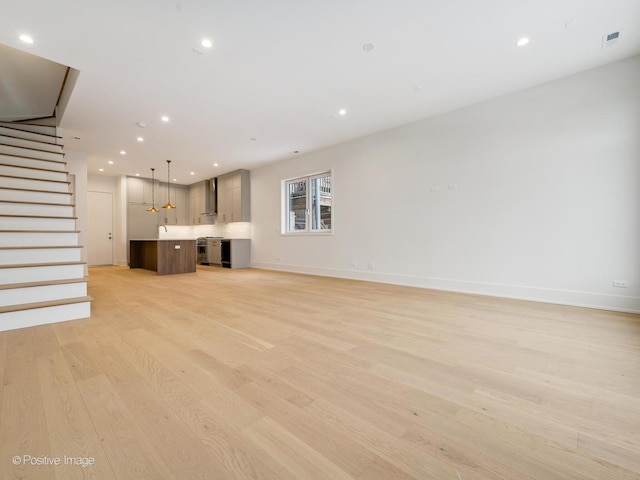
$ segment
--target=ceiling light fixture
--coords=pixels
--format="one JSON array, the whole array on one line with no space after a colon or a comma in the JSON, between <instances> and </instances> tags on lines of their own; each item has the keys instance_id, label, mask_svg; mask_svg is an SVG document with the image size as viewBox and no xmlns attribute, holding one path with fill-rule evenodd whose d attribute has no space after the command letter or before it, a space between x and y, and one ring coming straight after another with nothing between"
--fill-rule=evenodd
<instances>
[{"instance_id":1,"label":"ceiling light fixture","mask_svg":"<svg viewBox=\"0 0 640 480\"><path fill-rule=\"evenodd\" d=\"M168 172L167 177L168 178L167 185L167 193L168 197L167 204L165 204L162 208L168 209L172 209L176 208L175 206L171 204L170 199L170 166L171 160L167 160L166 159Z\"/></svg>"},{"instance_id":2,"label":"ceiling light fixture","mask_svg":"<svg viewBox=\"0 0 640 480\"><path fill-rule=\"evenodd\" d=\"M201 44L204 48L211 48L213 44L211 40L206 38L204 39L202 39Z\"/></svg>"},{"instance_id":3,"label":"ceiling light fixture","mask_svg":"<svg viewBox=\"0 0 640 480\"><path fill-rule=\"evenodd\" d=\"M218 167L220 165L218 163L214 163L213 165L214 167Z\"/></svg>"},{"instance_id":4,"label":"ceiling light fixture","mask_svg":"<svg viewBox=\"0 0 640 480\"><path fill-rule=\"evenodd\" d=\"M113 165L114 163L115 162L111 160L109 161L108 162L109 165Z\"/></svg>"},{"instance_id":5,"label":"ceiling light fixture","mask_svg":"<svg viewBox=\"0 0 640 480\"><path fill-rule=\"evenodd\" d=\"M190 172L190 175L195 175L195 172Z\"/></svg>"},{"instance_id":6,"label":"ceiling light fixture","mask_svg":"<svg viewBox=\"0 0 640 480\"><path fill-rule=\"evenodd\" d=\"M518 40L516 44L519 47L521 47L526 45L530 42L529 38L523 37Z\"/></svg>"},{"instance_id":7,"label":"ceiling light fixture","mask_svg":"<svg viewBox=\"0 0 640 480\"><path fill-rule=\"evenodd\" d=\"M29 35L25 34L23 34L19 36L19 39L23 42L29 44L33 44L34 42L33 38Z\"/></svg>"},{"instance_id":8,"label":"ceiling light fixture","mask_svg":"<svg viewBox=\"0 0 640 480\"><path fill-rule=\"evenodd\" d=\"M142 121L140 121L136 123L137 126L141 128L145 128L146 127L146 123Z\"/></svg>"},{"instance_id":9,"label":"ceiling light fixture","mask_svg":"<svg viewBox=\"0 0 640 480\"><path fill-rule=\"evenodd\" d=\"M155 177L154 173L155 169L151 167L152 175L152 207L146 210L153 213L160 211L155 207Z\"/></svg>"},{"instance_id":10,"label":"ceiling light fixture","mask_svg":"<svg viewBox=\"0 0 640 480\"><path fill-rule=\"evenodd\" d=\"M169 120L170 120L168 116L164 115L166 116L162 116L161 118L162 122L169 122Z\"/></svg>"},{"instance_id":11,"label":"ceiling light fixture","mask_svg":"<svg viewBox=\"0 0 640 480\"><path fill-rule=\"evenodd\" d=\"M125 150L121 150L120 153L122 155L126 155L126 151Z\"/></svg>"},{"instance_id":12,"label":"ceiling light fixture","mask_svg":"<svg viewBox=\"0 0 640 480\"><path fill-rule=\"evenodd\" d=\"M368 52L370 52L375 48L373 44L371 43L364 43L362 47L363 51Z\"/></svg>"},{"instance_id":13,"label":"ceiling light fixture","mask_svg":"<svg viewBox=\"0 0 640 480\"><path fill-rule=\"evenodd\" d=\"M142 137L137 137L137 141L139 142L143 142L144 140L144 138Z\"/></svg>"},{"instance_id":14,"label":"ceiling light fixture","mask_svg":"<svg viewBox=\"0 0 640 480\"><path fill-rule=\"evenodd\" d=\"M101 172L104 172L104 169L103 168L99 168L100 173Z\"/></svg>"},{"instance_id":15,"label":"ceiling light fixture","mask_svg":"<svg viewBox=\"0 0 640 480\"><path fill-rule=\"evenodd\" d=\"M346 115L347 111L344 109L340 109L338 112L338 114L342 116Z\"/></svg>"}]
</instances>

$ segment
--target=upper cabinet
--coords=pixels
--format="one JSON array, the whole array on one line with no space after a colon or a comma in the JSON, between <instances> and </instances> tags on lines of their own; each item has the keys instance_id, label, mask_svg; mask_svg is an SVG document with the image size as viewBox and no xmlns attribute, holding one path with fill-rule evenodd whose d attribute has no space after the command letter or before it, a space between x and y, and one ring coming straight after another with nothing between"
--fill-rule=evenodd
<instances>
[{"instance_id":1,"label":"upper cabinet","mask_svg":"<svg viewBox=\"0 0 640 480\"><path fill-rule=\"evenodd\" d=\"M210 181L206 180L195 184L189 185L187 189L187 196L188 212L187 223L195 225L200 224L214 224L214 216L210 206L211 185Z\"/></svg>"},{"instance_id":2,"label":"upper cabinet","mask_svg":"<svg viewBox=\"0 0 640 480\"><path fill-rule=\"evenodd\" d=\"M250 222L250 172L247 170L237 170L227 174L219 176L217 185L218 205L218 211L217 220L219 223L240 222Z\"/></svg>"},{"instance_id":3,"label":"upper cabinet","mask_svg":"<svg viewBox=\"0 0 640 480\"><path fill-rule=\"evenodd\" d=\"M168 193L167 188L168 183L162 183L156 180L154 185L151 179L127 177L127 188L128 218L129 229L134 231L137 225L143 226L152 224L161 225L184 225L188 223L187 210L187 190L186 186L172 184ZM176 209L163 209L162 206L166 204L170 194L170 202ZM153 204L160 211L156 213L147 211ZM132 205L137 206L132 209Z\"/></svg>"}]
</instances>

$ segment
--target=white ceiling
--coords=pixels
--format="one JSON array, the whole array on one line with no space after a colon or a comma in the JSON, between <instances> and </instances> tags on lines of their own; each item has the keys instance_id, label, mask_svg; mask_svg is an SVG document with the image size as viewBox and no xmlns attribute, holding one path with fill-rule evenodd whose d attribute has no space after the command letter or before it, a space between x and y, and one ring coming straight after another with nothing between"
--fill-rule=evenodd
<instances>
[{"instance_id":1,"label":"white ceiling","mask_svg":"<svg viewBox=\"0 0 640 480\"><path fill-rule=\"evenodd\" d=\"M251 168L332 145L592 68L640 53L640 0L151 0L42 0L24 1L0 0L0 43L79 69L81 73L61 124L67 149L88 152L90 174L103 167L108 175L139 173L148 177L151 166L163 171L166 159L172 159L172 176L185 185L238 168ZM618 30L622 32L617 45L602 49L602 35ZM213 40L215 46L201 55L192 53L204 36ZM17 38L27 32L36 42L28 46ZM532 39L526 47L515 46L522 35ZM165 113L172 119L168 124L159 119ZM366 43L374 44L373 51L362 50ZM348 111L343 117L337 113L342 107ZM147 123L144 129L135 125L140 121Z\"/></svg>"}]
</instances>

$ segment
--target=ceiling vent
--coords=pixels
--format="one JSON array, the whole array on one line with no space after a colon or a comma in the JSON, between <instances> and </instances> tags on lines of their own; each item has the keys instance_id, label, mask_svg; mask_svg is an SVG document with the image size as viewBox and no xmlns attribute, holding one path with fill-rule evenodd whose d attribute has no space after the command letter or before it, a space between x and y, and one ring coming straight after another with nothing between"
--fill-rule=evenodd
<instances>
[{"instance_id":1,"label":"ceiling vent","mask_svg":"<svg viewBox=\"0 0 640 480\"><path fill-rule=\"evenodd\" d=\"M616 45L618 42L622 32L620 29L619 31L615 31L608 34L603 35L602 40L602 48L609 47Z\"/></svg>"}]
</instances>

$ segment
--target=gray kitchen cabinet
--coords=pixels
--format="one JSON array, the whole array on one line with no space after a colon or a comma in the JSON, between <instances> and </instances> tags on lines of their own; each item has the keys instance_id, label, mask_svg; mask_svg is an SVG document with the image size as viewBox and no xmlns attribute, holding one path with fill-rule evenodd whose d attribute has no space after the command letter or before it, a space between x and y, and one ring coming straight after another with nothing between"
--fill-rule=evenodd
<instances>
[{"instance_id":1,"label":"gray kitchen cabinet","mask_svg":"<svg viewBox=\"0 0 640 480\"><path fill-rule=\"evenodd\" d=\"M167 183L160 183L159 189L157 187L158 194L156 208L159 208L159 218L160 224L169 225L184 225L188 224L187 209L187 188L181 185L170 184L170 203L176 207L173 209L165 209L161 207L166 204L168 200Z\"/></svg>"},{"instance_id":2,"label":"gray kitchen cabinet","mask_svg":"<svg viewBox=\"0 0 640 480\"><path fill-rule=\"evenodd\" d=\"M214 224L214 216L209 212L210 208L209 206L210 184L208 180L187 186L187 198L188 208L187 223L195 225L202 224Z\"/></svg>"},{"instance_id":3,"label":"gray kitchen cabinet","mask_svg":"<svg viewBox=\"0 0 640 480\"><path fill-rule=\"evenodd\" d=\"M218 177L218 222L222 223L237 222L246 222L250 221L250 172L247 170L237 170L235 171Z\"/></svg>"}]
</instances>

